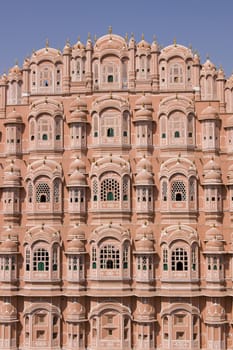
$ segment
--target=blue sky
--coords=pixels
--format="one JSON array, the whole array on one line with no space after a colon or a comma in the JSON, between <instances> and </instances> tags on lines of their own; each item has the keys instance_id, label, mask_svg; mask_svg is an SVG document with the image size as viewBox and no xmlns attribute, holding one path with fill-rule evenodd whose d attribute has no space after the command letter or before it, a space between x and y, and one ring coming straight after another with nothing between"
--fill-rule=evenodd
<instances>
[{"instance_id":1,"label":"blue sky","mask_svg":"<svg viewBox=\"0 0 233 350\"><path fill-rule=\"evenodd\" d=\"M32 50L44 47L47 37L51 47L62 49L68 37L73 45L80 35L82 43L86 41L89 31L93 38L95 34L99 37L107 33L110 24L114 33L122 35L133 32L138 42L141 38L143 32L146 40L151 43L155 34L158 42L163 46L171 44L176 37L177 44L190 45L201 54L201 62L205 61L207 54L218 68L221 64L228 77L233 71L233 0L122 0L41 0L2 0L0 7L1 12L0 25L1 48L0 53L0 75L15 64L16 58L21 66L25 56L31 55Z\"/></svg>"}]
</instances>

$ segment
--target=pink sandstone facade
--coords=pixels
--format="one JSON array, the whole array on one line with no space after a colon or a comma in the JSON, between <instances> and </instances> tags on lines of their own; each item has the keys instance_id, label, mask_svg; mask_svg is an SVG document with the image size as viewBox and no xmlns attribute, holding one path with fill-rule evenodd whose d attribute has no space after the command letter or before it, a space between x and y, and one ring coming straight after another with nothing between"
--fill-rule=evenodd
<instances>
[{"instance_id":1,"label":"pink sandstone facade","mask_svg":"<svg viewBox=\"0 0 233 350\"><path fill-rule=\"evenodd\" d=\"M47 45L24 60L22 69L16 65L0 78L0 194L0 349L98 350L102 349L141 350L233 349L233 76L226 80L222 68L218 69L208 58L202 65L198 56L191 49L175 43L162 49L154 41L151 45L143 39L136 44L133 36L128 40L110 32L94 42L89 38L84 46L79 40L72 46L67 42L62 52Z\"/></svg>"}]
</instances>

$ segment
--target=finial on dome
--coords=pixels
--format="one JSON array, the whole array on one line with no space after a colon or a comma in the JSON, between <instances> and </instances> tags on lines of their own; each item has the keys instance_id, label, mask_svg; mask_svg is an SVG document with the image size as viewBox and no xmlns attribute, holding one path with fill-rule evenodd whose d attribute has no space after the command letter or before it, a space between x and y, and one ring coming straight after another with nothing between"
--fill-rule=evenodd
<instances>
[{"instance_id":1,"label":"finial on dome","mask_svg":"<svg viewBox=\"0 0 233 350\"><path fill-rule=\"evenodd\" d=\"M18 59L16 57L15 61L15 65L18 66Z\"/></svg>"},{"instance_id":2,"label":"finial on dome","mask_svg":"<svg viewBox=\"0 0 233 350\"><path fill-rule=\"evenodd\" d=\"M66 40L66 45L69 46L70 46L70 39L68 37Z\"/></svg>"},{"instance_id":3,"label":"finial on dome","mask_svg":"<svg viewBox=\"0 0 233 350\"><path fill-rule=\"evenodd\" d=\"M174 46L177 46L177 41L175 37L173 41Z\"/></svg>"},{"instance_id":4,"label":"finial on dome","mask_svg":"<svg viewBox=\"0 0 233 350\"><path fill-rule=\"evenodd\" d=\"M88 38L86 39L91 40L91 35L89 31L88 34Z\"/></svg>"},{"instance_id":5,"label":"finial on dome","mask_svg":"<svg viewBox=\"0 0 233 350\"><path fill-rule=\"evenodd\" d=\"M134 34L135 33L131 32L131 38L134 39Z\"/></svg>"},{"instance_id":6,"label":"finial on dome","mask_svg":"<svg viewBox=\"0 0 233 350\"><path fill-rule=\"evenodd\" d=\"M127 43L129 38L128 37L128 33L126 33L125 36L125 40Z\"/></svg>"},{"instance_id":7,"label":"finial on dome","mask_svg":"<svg viewBox=\"0 0 233 350\"><path fill-rule=\"evenodd\" d=\"M96 44L97 39L97 35L95 33L94 37L94 41Z\"/></svg>"},{"instance_id":8,"label":"finial on dome","mask_svg":"<svg viewBox=\"0 0 233 350\"><path fill-rule=\"evenodd\" d=\"M144 40L144 33L142 33L141 38L141 40Z\"/></svg>"},{"instance_id":9,"label":"finial on dome","mask_svg":"<svg viewBox=\"0 0 233 350\"><path fill-rule=\"evenodd\" d=\"M157 43L157 39L155 33L153 36L153 42L156 43Z\"/></svg>"},{"instance_id":10,"label":"finial on dome","mask_svg":"<svg viewBox=\"0 0 233 350\"><path fill-rule=\"evenodd\" d=\"M108 30L108 34L110 34L111 36L112 32L112 26L109 26Z\"/></svg>"},{"instance_id":11,"label":"finial on dome","mask_svg":"<svg viewBox=\"0 0 233 350\"><path fill-rule=\"evenodd\" d=\"M77 40L79 43L80 39L80 35L78 35Z\"/></svg>"},{"instance_id":12,"label":"finial on dome","mask_svg":"<svg viewBox=\"0 0 233 350\"><path fill-rule=\"evenodd\" d=\"M48 48L49 46L49 42L48 37L46 40L45 47Z\"/></svg>"},{"instance_id":13,"label":"finial on dome","mask_svg":"<svg viewBox=\"0 0 233 350\"><path fill-rule=\"evenodd\" d=\"M209 54L207 52L206 57L206 59L209 60L210 58Z\"/></svg>"}]
</instances>

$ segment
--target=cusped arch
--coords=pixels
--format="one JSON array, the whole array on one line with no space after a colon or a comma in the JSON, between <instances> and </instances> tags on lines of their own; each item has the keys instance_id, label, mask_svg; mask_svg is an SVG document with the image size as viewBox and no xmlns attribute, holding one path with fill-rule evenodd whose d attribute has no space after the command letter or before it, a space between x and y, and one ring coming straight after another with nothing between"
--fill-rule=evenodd
<instances>
[{"instance_id":1,"label":"cusped arch","mask_svg":"<svg viewBox=\"0 0 233 350\"><path fill-rule=\"evenodd\" d=\"M122 97L116 94L106 94L96 99L92 104L91 114L92 116L95 112L96 113L100 115L104 111L108 109L115 109L122 113L126 111L129 112L130 109L128 101L126 100Z\"/></svg>"},{"instance_id":2,"label":"cusped arch","mask_svg":"<svg viewBox=\"0 0 233 350\"><path fill-rule=\"evenodd\" d=\"M41 176L44 177L44 176L49 178L49 179L53 181L57 178L61 179L62 177L62 169L60 164L55 161L46 159L42 159L44 160L39 160L35 161L28 166L27 170L27 174L25 180L30 180L34 181Z\"/></svg>"},{"instance_id":3,"label":"cusped arch","mask_svg":"<svg viewBox=\"0 0 233 350\"><path fill-rule=\"evenodd\" d=\"M94 306L92 310L90 311L89 316L88 318L90 319L96 316L98 317L102 314L110 311L114 311L122 315L128 316L131 320L132 317L130 308L126 306L119 303L114 303L108 302L110 303L105 303Z\"/></svg>"},{"instance_id":4,"label":"cusped arch","mask_svg":"<svg viewBox=\"0 0 233 350\"><path fill-rule=\"evenodd\" d=\"M108 225L104 225L96 228L91 234L90 242L95 242L100 245L102 241L107 239L112 238L116 240L121 243L124 243L125 241L129 241L131 240L130 235L130 230L126 229L121 226L114 224L110 224Z\"/></svg>"},{"instance_id":5,"label":"cusped arch","mask_svg":"<svg viewBox=\"0 0 233 350\"><path fill-rule=\"evenodd\" d=\"M30 65L35 64L40 64L44 62L49 62L53 64L62 64L62 57L61 52L57 49L46 46L47 47L38 50L34 52L33 53L30 60Z\"/></svg>"},{"instance_id":6,"label":"cusped arch","mask_svg":"<svg viewBox=\"0 0 233 350\"><path fill-rule=\"evenodd\" d=\"M193 101L189 98L183 95L173 95L162 99L162 100L159 105L158 113L158 117L160 117L165 114L168 118L173 111L179 111L183 112L186 116L190 115L195 115L194 106L194 105Z\"/></svg>"},{"instance_id":7,"label":"cusped arch","mask_svg":"<svg viewBox=\"0 0 233 350\"><path fill-rule=\"evenodd\" d=\"M43 225L34 227L27 231L27 232L24 239L24 245L28 245L32 247L32 246L38 242L42 242L42 241L50 245L52 245L56 243L60 245L61 245L61 243L60 232L51 227Z\"/></svg>"},{"instance_id":8,"label":"cusped arch","mask_svg":"<svg viewBox=\"0 0 233 350\"><path fill-rule=\"evenodd\" d=\"M187 304L175 303L168 307L164 308L161 312L161 317L163 317L166 315L171 315L176 312L183 311L190 313L188 314L197 315L199 318L200 316L200 310L196 307L192 305Z\"/></svg>"},{"instance_id":9,"label":"cusped arch","mask_svg":"<svg viewBox=\"0 0 233 350\"><path fill-rule=\"evenodd\" d=\"M100 177L104 173L111 172L115 172L119 175L122 176L126 175L130 176L130 165L127 161L120 157L114 156L108 156L98 160L92 164L90 173L90 177L95 176Z\"/></svg>"},{"instance_id":10,"label":"cusped arch","mask_svg":"<svg viewBox=\"0 0 233 350\"><path fill-rule=\"evenodd\" d=\"M174 176L179 174L184 176L188 178L194 177L197 178L197 170L195 164L190 160L186 158L178 157L176 158L171 158L162 163L160 169L160 179L164 177L170 179Z\"/></svg>"},{"instance_id":11,"label":"cusped arch","mask_svg":"<svg viewBox=\"0 0 233 350\"><path fill-rule=\"evenodd\" d=\"M194 244L197 244L199 247L199 243L197 231L190 227L186 225L181 225L175 226L177 225L171 225L162 231L160 242L160 245L167 244L168 247L172 246L175 242L179 242L182 241L187 243L190 247Z\"/></svg>"},{"instance_id":12,"label":"cusped arch","mask_svg":"<svg viewBox=\"0 0 233 350\"><path fill-rule=\"evenodd\" d=\"M64 111L62 103L53 99L46 97L45 98L36 100L31 104L29 113L28 118L29 119L33 117L36 119L40 116L44 114L48 115L54 118L57 117L64 118Z\"/></svg>"},{"instance_id":13,"label":"cusped arch","mask_svg":"<svg viewBox=\"0 0 233 350\"><path fill-rule=\"evenodd\" d=\"M191 50L191 49L179 44L174 43L173 45L170 45L162 49L159 58L159 63L161 60L165 60L168 61L176 57L183 59L185 61L189 60L193 60L193 54Z\"/></svg>"},{"instance_id":14,"label":"cusped arch","mask_svg":"<svg viewBox=\"0 0 233 350\"><path fill-rule=\"evenodd\" d=\"M34 303L30 305L25 307L24 312L23 310L23 315L24 317L29 314L33 314L40 311L45 310L49 313L54 314L55 314L60 317L61 317L61 313L60 309L56 306L51 304L51 303Z\"/></svg>"}]
</instances>

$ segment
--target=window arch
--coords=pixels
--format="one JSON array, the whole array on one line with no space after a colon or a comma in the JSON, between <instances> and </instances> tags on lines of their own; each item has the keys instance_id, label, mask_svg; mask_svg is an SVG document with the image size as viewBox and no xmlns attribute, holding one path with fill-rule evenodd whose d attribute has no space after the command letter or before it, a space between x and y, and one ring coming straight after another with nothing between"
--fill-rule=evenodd
<instances>
[{"instance_id":1,"label":"window arch","mask_svg":"<svg viewBox=\"0 0 233 350\"><path fill-rule=\"evenodd\" d=\"M120 185L118 180L117 182L117 179L109 177L109 178L104 179L101 183L101 201L119 201L120 199Z\"/></svg>"},{"instance_id":2,"label":"window arch","mask_svg":"<svg viewBox=\"0 0 233 350\"><path fill-rule=\"evenodd\" d=\"M45 203L50 202L50 186L45 182L39 182L36 187L36 202L41 203Z\"/></svg>"},{"instance_id":3,"label":"window arch","mask_svg":"<svg viewBox=\"0 0 233 350\"><path fill-rule=\"evenodd\" d=\"M174 180L171 185L171 200L174 201L178 202L179 201L185 201L186 199L186 186L184 182L185 181L179 180Z\"/></svg>"},{"instance_id":4,"label":"window arch","mask_svg":"<svg viewBox=\"0 0 233 350\"><path fill-rule=\"evenodd\" d=\"M170 65L169 74L169 80L170 84L183 84L184 80L183 68L181 64L177 63L173 63L175 64Z\"/></svg>"},{"instance_id":5,"label":"window arch","mask_svg":"<svg viewBox=\"0 0 233 350\"><path fill-rule=\"evenodd\" d=\"M182 248L176 248L176 249L172 251L172 256L171 265L172 271L187 271L188 269L188 255L186 250Z\"/></svg>"}]
</instances>

